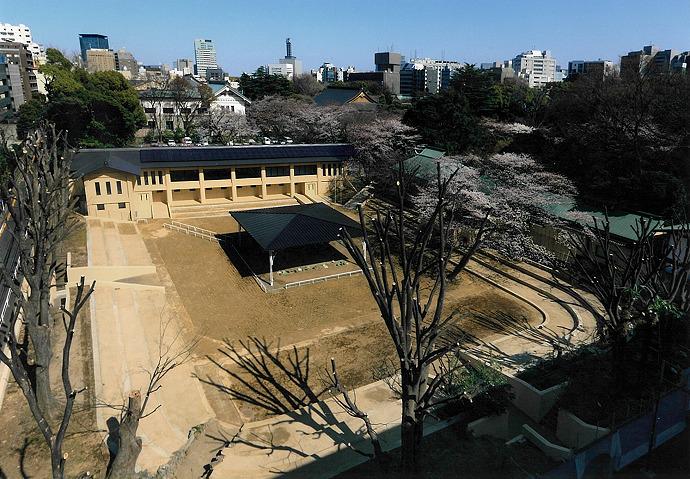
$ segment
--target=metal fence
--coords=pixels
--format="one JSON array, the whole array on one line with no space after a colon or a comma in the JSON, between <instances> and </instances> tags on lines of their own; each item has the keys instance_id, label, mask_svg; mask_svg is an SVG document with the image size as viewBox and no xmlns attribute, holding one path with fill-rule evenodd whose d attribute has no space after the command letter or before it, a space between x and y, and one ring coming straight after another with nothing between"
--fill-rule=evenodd
<instances>
[{"instance_id":1,"label":"metal fence","mask_svg":"<svg viewBox=\"0 0 690 479\"><path fill-rule=\"evenodd\" d=\"M285 289L323 282L339 279L343 277L350 277L356 275L362 274L362 269L358 270L339 273L315 278L298 281L287 283L284 286L284 290Z\"/></svg>"},{"instance_id":2,"label":"metal fence","mask_svg":"<svg viewBox=\"0 0 690 479\"><path fill-rule=\"evenodd\" d=\"M19 272L19 246L15 238L13 231L14 225L8 213L6 205L3 205L0 221L0 267L3 267L8 274L0 278L0 348L4 348L9 335L9 328L12 322L12 316L15 312L15 298L11 288L3 278L8 276L15 280L17 279Z\"/></svg>"}]
</instances>

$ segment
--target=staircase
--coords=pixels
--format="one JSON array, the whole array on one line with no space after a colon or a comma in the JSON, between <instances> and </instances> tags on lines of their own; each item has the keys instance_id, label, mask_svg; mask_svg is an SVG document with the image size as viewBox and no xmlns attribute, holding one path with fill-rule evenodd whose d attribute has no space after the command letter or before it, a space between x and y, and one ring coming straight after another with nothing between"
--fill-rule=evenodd
<instances>
[{"instance_id":1,"label":"staircase","mask_svg":"<svg viewBox=\"0 0 690 479\"><path fill-rule=\"evenodd\" d=\"M171 219L179 219L205 217L219 217L228 216L230 211L236 211L250 209L275 207L292 205L297 204L297 200L290 198L285 199L267 200L256 199L258 200L230 202L213 204L205 204L178 206L172 206L170 209L171 215Z\"/></svg>"}]
</instances>

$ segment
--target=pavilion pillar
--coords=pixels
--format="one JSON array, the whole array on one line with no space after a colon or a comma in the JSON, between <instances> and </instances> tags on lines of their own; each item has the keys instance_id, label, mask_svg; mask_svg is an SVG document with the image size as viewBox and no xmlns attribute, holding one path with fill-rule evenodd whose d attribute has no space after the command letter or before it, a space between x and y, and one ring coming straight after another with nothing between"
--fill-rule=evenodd
<instances>
[{"instance_id":1,"label":"pavilion pillar","mask_svg":"<svg viewBox=\"0 0 690 479\"><path fill-rule=\"evenodd\" d=\"M274 283L273 278L273 266L275 255L274 251L273 250L269 250L269 278L270 286L273 286Z\"/></svg>"}]
</instances>

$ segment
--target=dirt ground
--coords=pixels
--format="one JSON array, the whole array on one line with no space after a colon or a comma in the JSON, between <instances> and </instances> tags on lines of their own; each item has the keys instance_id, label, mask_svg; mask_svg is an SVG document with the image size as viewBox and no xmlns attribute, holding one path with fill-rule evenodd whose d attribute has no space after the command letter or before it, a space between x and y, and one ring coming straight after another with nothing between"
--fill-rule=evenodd
<instances>
[{"instance_id":1,"label":"dirt ground","mask_svg":"<svg viewBox=\"0 0 690 479\"><path fill-rule=\"evenodd\" d=\"M341 378L349 387L358 387L374 381L372 366L394 356L392 344L364 278L360 276L272 293L264 293L251 277L243 276L218 244L162 228L162 223L139 225L154 262L161 262L168 272L196 331L202 337L198 351L198 357L210 356L220 361L229 361L218 352L224 347L224 340L233 342L253 336L284 345L300 343L301 352L309 351L314 389L323 384L321 377L332 356L336 358ZM509 295L466 273L447 291L446 314L458 311L455 324L464 331L484 338L494 333L474 320L476 316L505 313L534 322L541 320L536 312ZM207 397L221 420L235 424L264 417L265 413L245 404L230 405L227 394L210 385L204 385ZM195 367L199 377L224 386L232 385L232 379L212 363L202 362ZM226 218L205 218L184 221L220 233L232 232L233 222Z\"/></svg>"},{"instance_id":2,"label":"dirt ground","mask_svg":"<svg viewBox=\"0 0 690 479\"><path fill-rule=\"evenodd\" d=\"M88 302L79 320L73 343L70 367L72 383L75 388L87 386L87 390L79 396L68 430L63 451L69 454L67 462L67 477L74 477L89 470L96 477L102 477L109 458L102 440L102 436L96 429L94 399L91 395L94 390L92 363L91 338ZM10 380L0 416L0 478L50 478L50 463L48 450L31 414L21 391L14 382ZM80 222L78 227L65 242L63 251L71 251L74 264L86 264L86 236L84 223ZM58 399L64 401L60 378L61 348L64 343L64 330L58 321L54 330L53 342L56 354L51 370L54 390Z\"/></svg>"}]
</instances>

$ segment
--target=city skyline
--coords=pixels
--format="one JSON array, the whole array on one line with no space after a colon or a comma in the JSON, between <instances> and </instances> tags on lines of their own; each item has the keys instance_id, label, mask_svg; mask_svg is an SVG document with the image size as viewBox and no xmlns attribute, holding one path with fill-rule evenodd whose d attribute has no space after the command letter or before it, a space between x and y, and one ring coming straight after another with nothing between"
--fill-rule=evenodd
<instances>
[{"instance_id":1,"label":"city skyline","mask_svg":"<svg viewBox=\"0 0 690 479\"><path fill-rule=\"evenodd\" d=\"M218 1L203 1L200 6L180 3L175 6L160 1L107 3L85 10L82 4L70 0L57 3L38 1L16 3L0 0L1 22L25 23L31 28L36 41L48 47L56 47L71 54L79 51L78 34L97 33L109 36L112 49L127 48L143 64L172 64L178 58L193 58L193 43L195 38L209 38L215 43L219 65L234 76L270 63L283 56L285 37L292 37L294 55L303 61L306 71L327 61L342 67L353 65L359 70L372 69L374 51L394 50L407 57L429 57L477 64L508 59L527 49L550 50L561 66L572 60L608 59L617 62L620 56L649 44L684 50L689 47L686 19L690 16L690 1L668 0L663 7L674 15L649 15L649 3L637 0L583 1L573 5L558 1L534 1L528 6L504 0L486 4L432 0L421 10L406 0L397 3L395 11L385 5L354 1L336 15L328 5L310 0L301 1L285 10L283 3L271 0L256 2L239 1L231 8ZM274 15L255 16L250 12L281 12ZM334 17L328 23L322 20L329 16ZM438 15L445 8L447 15Z\"/></svg>"}]
</instances>

